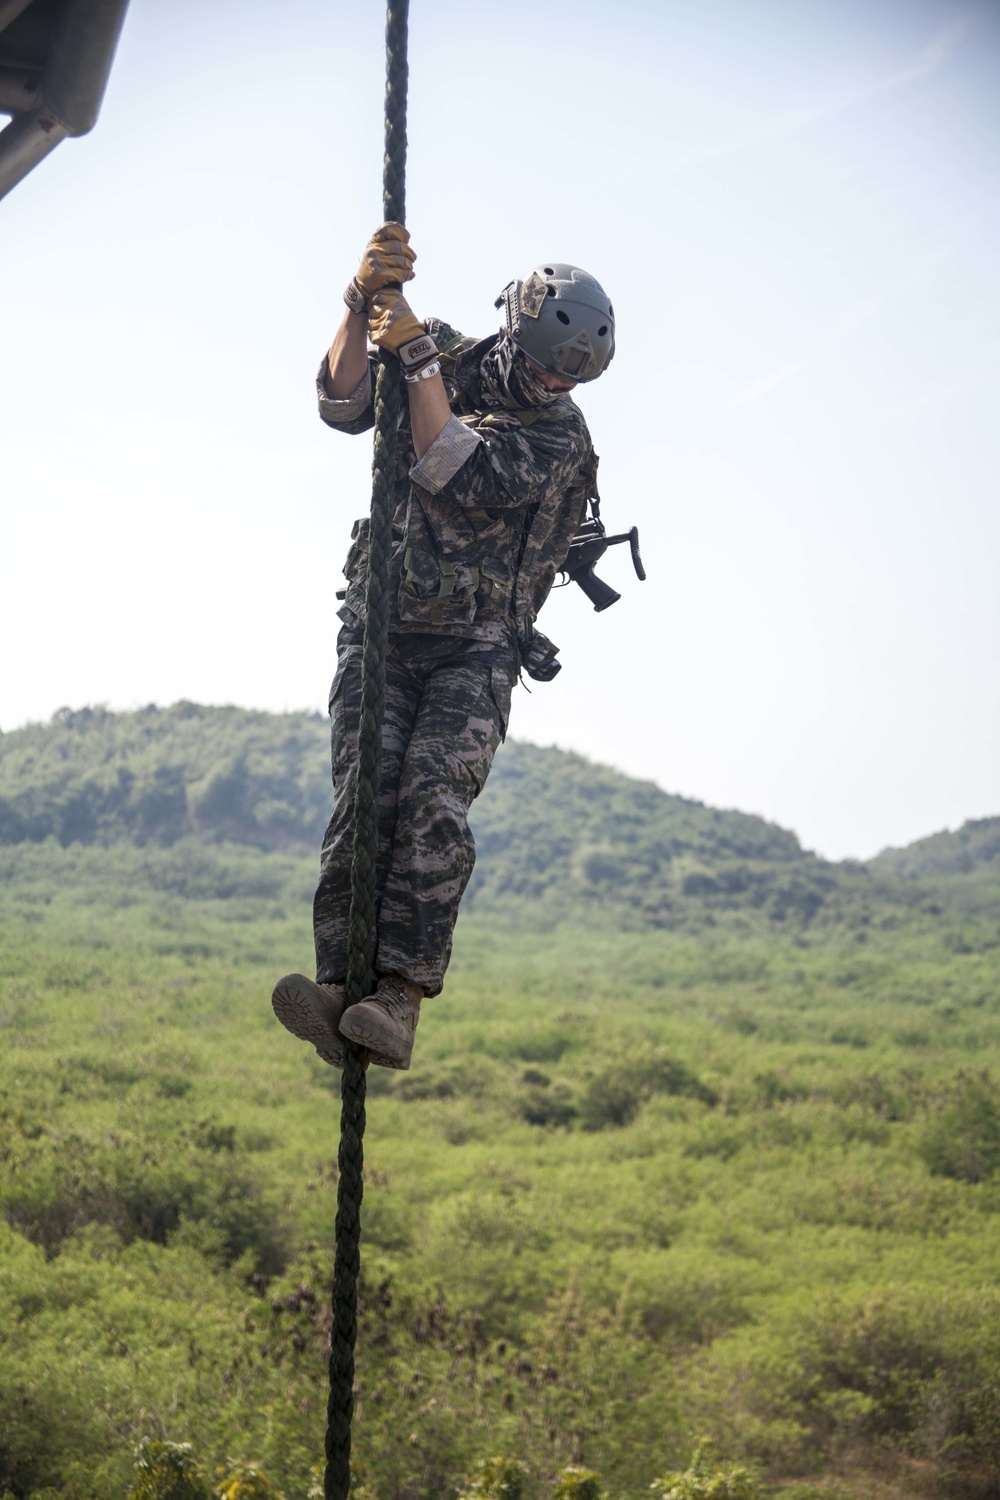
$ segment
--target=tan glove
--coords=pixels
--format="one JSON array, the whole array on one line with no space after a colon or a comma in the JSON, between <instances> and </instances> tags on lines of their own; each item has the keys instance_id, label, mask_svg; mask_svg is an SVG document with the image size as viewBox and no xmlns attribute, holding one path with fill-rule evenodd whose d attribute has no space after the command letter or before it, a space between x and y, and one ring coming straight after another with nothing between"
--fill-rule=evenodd
<instances>
[{"instance_id":1,"label":"tan glove","mask_svg":"<svg viewBox=\"0 0 1000 1500\"><path fill-rule=\"evenodd\" d=\"M399 359L405 376L411 375L436 358L439 352L425 325L418 320L401 292L391 289L382 289L373 296L370 311L369 337L376 347L396 355Z\"/></svg>"},{"instance_id":2,"label":"tan glove","mask_svg":"<svg viewBox=\"0 0 1000 1500\"><path fill-rule=\"evenodd\" d=\"M345 290L344 301L353 312L362 313L369 311L371 299L380 289L394 284L399 285L414 277L412 266L416 256L409 244L409 233L401 224L389 221L374 232L367 245L358 272Z\"/></svg>"}]
</instances>

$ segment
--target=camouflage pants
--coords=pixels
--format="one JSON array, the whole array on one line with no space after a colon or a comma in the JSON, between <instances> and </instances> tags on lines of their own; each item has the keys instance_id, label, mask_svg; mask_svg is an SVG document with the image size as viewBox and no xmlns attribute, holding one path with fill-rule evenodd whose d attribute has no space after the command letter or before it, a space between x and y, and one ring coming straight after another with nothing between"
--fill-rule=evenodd
<instances>
[{"instance_id":1,"label":"camouflage pants","mask_svg":"<svg viewBox=\"0 0 1000 1500\"><path fill-rule=\"evenodd\" d=\"M461 899L473 869L476 849L466 813L485 783L498 745L505 734L518 663L515 646L396 631L389 638L379 806L379 845L376 882L377 937L376 972L403 974L432 995L441 991ZM345 976L361 686L360 630L345 626L338 642L339 663L330 694L334 806L322 849L321 877L314 901L314 930L319 981L341 981Z\"/></svg>"}]
</instances>

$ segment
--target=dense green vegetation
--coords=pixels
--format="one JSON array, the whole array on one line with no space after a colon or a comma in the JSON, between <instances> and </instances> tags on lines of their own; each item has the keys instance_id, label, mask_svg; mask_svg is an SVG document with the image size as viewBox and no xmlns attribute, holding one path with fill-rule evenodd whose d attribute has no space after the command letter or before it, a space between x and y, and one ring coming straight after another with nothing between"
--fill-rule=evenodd
<instances>
[{"instance_id":1,"label":"dense green vegetation","mask_svg":"<svg viewBox=\"0 0 1000 1500\"><path fill-rule=\"evenodd\" d=\"M610 1498L764 1494L791 1500L1000 1494L1000 913L994 828L975 824L957 865L939 838L848 869L815 859L761 820L699 807L557 752L508 745L478 813L481 870L444 995L426 1009L411 1074L371 1070L356 1450L364 1500L499 1494L497 1474L516 1474L525 1500L592 1500ZM267 843L262 821L209 824L189 795L223 758L227 715L236 759L283 804L322 824L287 788L326 776L323 724L188 706L160 713L166 744L136 738L151 711L0 736L8 844L0 850L0 1490L22 1500L160 1499L155 1464L175 1460L232 1500L306 1497L322 1446L339 1077L275 1025L267 1001L273 976L308 963L313 861L290 836ZM94 826L83 842L26 818L70 803L102 747L104 786L175 757L186 808L170 832ZM820 904L779 899L781 889L816 889ZM191 735L190 767L171 736ZM719 1464L692 1452L707 1435Z\"/></svg>"}]
</instances>

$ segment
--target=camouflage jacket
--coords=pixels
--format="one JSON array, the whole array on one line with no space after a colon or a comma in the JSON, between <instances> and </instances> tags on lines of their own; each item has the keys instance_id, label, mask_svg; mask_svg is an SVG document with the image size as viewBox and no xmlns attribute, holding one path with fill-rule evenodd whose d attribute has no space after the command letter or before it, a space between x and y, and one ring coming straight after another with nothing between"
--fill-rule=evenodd
<instances>
[{"instance_id":1,"label":"camouflage jacket","mask_svg":"<svg viewBox=\"0 0 1000 1500\"><path fill-rule=\"evenodd\" d=\"M498 336L473 343L439 320L429 319L428 328L443 352L443 373L453 415L422 458L417 461L405 409L397 438L396 505L393 523L392 628L498 641L515 629L520 643L527 645L535 619L550 590L596 487L597 459L583 415L567 393L545 408L505 409L485 401L479 364ZM320 415L327 424L354 435L373 428L372 398L374 359L365 378L348 400L334 401L325 394L322 365L318 385ZM355 523L351 550L346 565L346 610L363 617L367 518Z\"/></svg>"}]
</instances>

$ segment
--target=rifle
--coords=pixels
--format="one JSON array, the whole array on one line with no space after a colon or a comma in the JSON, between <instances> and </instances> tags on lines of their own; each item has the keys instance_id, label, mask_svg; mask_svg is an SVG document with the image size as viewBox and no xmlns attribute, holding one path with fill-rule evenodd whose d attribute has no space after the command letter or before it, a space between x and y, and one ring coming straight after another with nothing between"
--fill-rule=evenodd
<instances>
[{"instance_id":1,"label":"rifle","mask_svg":"<svg viewBox=\"0 0 1000 1500\"><path fill-rule=\"evenodd\" d=\"M609 546L629 542L631 558L638 579L643 582L646 577L639 550L638 528L634 526L627 532L608 537L595 505L592 501L593 515L582 522L570 545L570 549L562 570L567 582L577 582L598 613L621 599L621 594L595 575L594 569Z\"/></svg>"}]
</instances>

